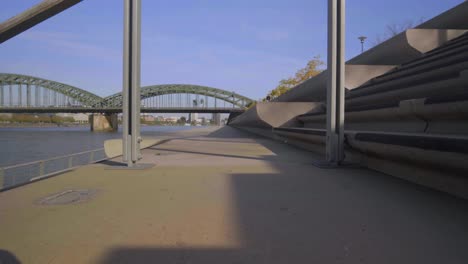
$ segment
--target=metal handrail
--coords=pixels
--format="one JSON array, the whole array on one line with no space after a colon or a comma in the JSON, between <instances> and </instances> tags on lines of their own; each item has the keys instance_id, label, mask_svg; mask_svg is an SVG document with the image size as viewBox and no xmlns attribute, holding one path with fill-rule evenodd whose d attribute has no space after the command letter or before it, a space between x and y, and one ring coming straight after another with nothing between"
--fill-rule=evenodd
<instances>
[{"instance_id":1,"label":"metal handrail","mask_svg":"<svg viewBox=\"0 0 468 264\"><path fill-rule=\"evenodd\" d=\"M99 162L108 159L104 152L104 148L97 149L59 156L41 160L8 166L4 167L0 167L0 191L6 190L55 175L74 169L78 167Z\"/></svg>"},{"instance_id":2,"label":"metal handrail","mask_svg":"<svg viewBox=\"0 0 468 264\"><path fill-rule=\"evenodd\" d=\"M41 160L34 161L20 164L7 166L5 167L0 167L0 169L9 169L23 166L30 165L42 162L64 158L71 157L69 156L74 156L84 154L98 151L102 150L103 152L104 148L100 148L94 150L79 152L77 153L60 156L57 156L52 158Z\"/></svg>"}]
</instances>

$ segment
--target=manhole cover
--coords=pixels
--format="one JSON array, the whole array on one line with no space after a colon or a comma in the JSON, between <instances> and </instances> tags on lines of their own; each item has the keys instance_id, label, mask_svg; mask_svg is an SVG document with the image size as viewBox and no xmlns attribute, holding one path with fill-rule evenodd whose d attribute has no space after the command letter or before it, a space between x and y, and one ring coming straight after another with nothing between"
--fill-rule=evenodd
<instances>
[{"instance_id":1,"label":"manhole cover","mask_svg":"<svg viewBox=\"0 0 468 264\"><path fill-rule=\"evenodd\" d=\"M61 205L74 204L88 201L94 198L97 193L97 190L87 189L82 189L78 190L68 190L64 191L48 196L37 201L37 204L42 205Z\"/></svg>"},{"instance_id":2,"label":"manhole cover","mask_svg":"<svg viewBox=\"0 0 468 264\"><path fill-rule=\"evenodd\" d=\"M179 153L174 152L162 151L158 152L157 152L153 155L160 156L166 156L178 154Z\"/></svg>"}]
</instances>

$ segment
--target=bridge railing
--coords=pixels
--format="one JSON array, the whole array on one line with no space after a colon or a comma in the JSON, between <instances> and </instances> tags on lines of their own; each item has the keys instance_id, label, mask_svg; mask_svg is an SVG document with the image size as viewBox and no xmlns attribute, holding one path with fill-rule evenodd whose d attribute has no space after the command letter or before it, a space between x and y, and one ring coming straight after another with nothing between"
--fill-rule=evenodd
<instances>
[{"instance_id":1,"label":"bridge railing","mask_svg":"<svg viewBox=\"0 0 468 264\"><path fill-rule=\"evenodd\" d=\"M6 190L18 186L26 184L26 183L35 181L67 171L80 166L98 162L107 159L103 148L99 149L88 151L42 160L4 167L0 167L0 191Z\"/></svg>"}]
</instances>

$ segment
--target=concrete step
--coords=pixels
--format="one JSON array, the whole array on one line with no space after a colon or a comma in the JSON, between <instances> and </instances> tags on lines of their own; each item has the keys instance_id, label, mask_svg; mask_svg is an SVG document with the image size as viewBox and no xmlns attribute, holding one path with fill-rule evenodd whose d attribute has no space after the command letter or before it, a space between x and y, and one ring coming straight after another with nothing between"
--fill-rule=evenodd
<instances>
[{"instance_id":1,"label":"concrete step","mask_svg":"<svg viewBox=\"0 0 468 264\"><path fill-rule=\"evenodd\" d=\"M425 186L446 192L468 199L468 141L468 135L461 136L420 133L405 133L378 131L345 130L345 149L346 161L356 163L369 168ZM300 127L283 127L273 129L274 134L282 141L320 154L325 158L326 130Z\"/></svg>"},{"instance_id":2,"label":"concrete step","mask_svg":"<svg viewBox=\"0 0 468 264\"><path fill-rule=\"evenodd\" d=\"M468 135L468 99L468 93L443 96L401 101L397 104L390 102L385 104L367 105L350 107L346 108L345 119L345 129L352 130L384 131L391 132L425 133L434 134L459 135ZM322 111L315 113L309 113L297 116L297 120L301 122L303 127L324 129L326 126L326 113Z\"/></svg>"}]
</instances>

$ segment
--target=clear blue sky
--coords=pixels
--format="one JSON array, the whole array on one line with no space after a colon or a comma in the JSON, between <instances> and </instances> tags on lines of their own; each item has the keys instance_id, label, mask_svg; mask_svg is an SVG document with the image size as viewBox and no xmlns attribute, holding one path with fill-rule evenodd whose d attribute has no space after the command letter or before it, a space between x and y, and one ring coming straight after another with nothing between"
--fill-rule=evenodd
<instances>
[{"instance_id":1,"label":"clear blue sky","mask_svg":"<svg viewBox=\"0 0 468 264\"><path fill-rule=\"evenodd\" d=\"M326 61L326 0L315 1L307 0L243 0L231 1L209 0L142 0L143 5L142 20L142 85L174 83L199 84L234 91L255 99L261 98L283 78L291 76L314 56L319 55ZM0 45L0 72L27 74L63 82L83 88L102 96L121 91L122 61L122 28L123 0L85 0L79 4L18 36ZM360 52L359 35L369 36L369 43L389 25L430 18L463 2L463 0L347 0L347 39L346 58L352 58ZM4 20L39 2L39 0L4 1L0 10L0 20Z\"/></svg>"}]
</instances>

